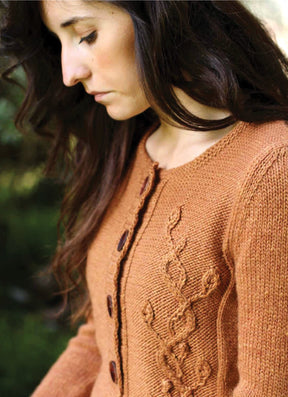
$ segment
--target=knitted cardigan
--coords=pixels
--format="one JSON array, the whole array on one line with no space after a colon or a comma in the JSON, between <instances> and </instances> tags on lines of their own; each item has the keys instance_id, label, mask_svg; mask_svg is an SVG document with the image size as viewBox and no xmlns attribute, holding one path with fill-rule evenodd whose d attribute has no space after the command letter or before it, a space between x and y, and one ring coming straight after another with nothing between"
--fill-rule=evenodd
<instances>
[{"instance_id":1,"label":"knitted cardigan","mask_svg":"<svg viewBox=\"0 0 288 397\"><path fill-rule=\"evenodd\" d=\"M158 168L158 163L151 160L145 148L145 143L152 130L148 131L142 139L132 160L130 169L111 203L88 253L86 277L94 313L80 329L34 393L33 397L278 397L287 397L288 393L288 175L288 129L283 121L258 125L240 122L226 135L195 159L181 166L167 170Z\"/></svg>"}]
</instances>

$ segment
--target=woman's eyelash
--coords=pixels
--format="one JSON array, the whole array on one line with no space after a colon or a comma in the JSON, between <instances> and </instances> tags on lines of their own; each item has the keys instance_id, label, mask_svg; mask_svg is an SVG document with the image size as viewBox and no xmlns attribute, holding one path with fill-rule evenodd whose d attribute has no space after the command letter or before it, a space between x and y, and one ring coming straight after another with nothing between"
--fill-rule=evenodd
<instances>
[{"instance_id":1,"label":"woman's eyelash","mask_svg":"<svg viewBox=\"0 0 288 397\"><path fill-rule=\"evenodd\" d=\"M80 45L83 42L87 42L85 43L91 44L96 40L97 36L97 32L95 31L93 31L93 32L86 36L81 38L79 42Z\"/></svg>"}]
</instances>

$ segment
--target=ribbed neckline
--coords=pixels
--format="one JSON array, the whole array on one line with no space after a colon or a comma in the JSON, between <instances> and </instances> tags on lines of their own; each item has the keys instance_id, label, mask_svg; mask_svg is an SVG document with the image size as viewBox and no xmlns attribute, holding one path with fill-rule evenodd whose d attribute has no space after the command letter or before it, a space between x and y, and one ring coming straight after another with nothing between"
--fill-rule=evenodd
<instances>
[{"instance_id":1,"label":"ribbed neckline","mask_svg":"<svg viewBox=\"0 0 288 397\"><path fill-rule=\"evenodd\" d=\"M179 166L173 168L167 169L159 167L159 163L157 161L153 161L149 155L146 149L146 142L148 138L158 127L159 123L153 124L147 131L142 138L139 144L139 153L142 159L143 157L147 163L157 168L158 174L162 177L170 177L187 171L196 168L202 164L208 161L216 155L242 131L244 130L249 123L238 121L232 129L225 135L214 144L208 148L201 154L190 161Z\"/></svg>"}]
</instances>

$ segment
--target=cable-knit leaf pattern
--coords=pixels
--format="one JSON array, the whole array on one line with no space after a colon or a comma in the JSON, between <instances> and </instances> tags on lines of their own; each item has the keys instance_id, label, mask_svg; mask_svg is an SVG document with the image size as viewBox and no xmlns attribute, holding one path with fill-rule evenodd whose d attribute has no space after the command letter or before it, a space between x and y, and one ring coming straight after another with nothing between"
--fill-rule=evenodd
<instances>
[{"instance_id":1,"label":"cable-knit leaf pattern","mask_svg":"<svg viewBox=\"0 0 288 397\"><path fill-rule=\"evenodd\" d=\"M150 327L154 318L154 314L152 306L150 302L151 301L147 301L147 302L143 309L142 313L144 317L146 323L147 323Z\"/></svg>"},{"instance_id":2,"label":"cable-knit leaf pattern","mask_svg":"<svg viewBox=\"0 0 288 397\"><path fill-rule=\"evenodd\" d=\"M193 397L195 392L199 387L204 386L211 373L211 368L207 360L203 359L195 364L195 368L191 369L191 375L189 385L184 383L184 369L183 365L191 350L188 340L189 336L197 330L197 323L195 314L193 308L193 304L198 301L207 297L216 289L220 282L220 278L216 266L213 266L204 273L198 293L189 297L184 296L183 289L187 282L187 273L185 268L182 263L180 256L187 244L187 239L183 238L176 242L173 240L172 232L177 226L181 219L182 211L182 206L173 210L169 217L167 227L167 240L169 244L169 250L160 265L167 286L170 293L174 296L178 303L178 305L171 317L167 321L167 326L168 336L164 338L154 328L155 312L153 306L153 302L147 300L142 310L144 320L148 327L155 335L159 341L159 349L156 353L156 361L163 373L161 392L163 397L179 396L180 397Z\"/></svg>"},{"instance_id":3,"label":"cable-knit leaf pattern","mask_svg":"<svg viewBox=\"0 0 288 397\"><path fill-rule=\"evenodd\" d=\"M209 295L210 295L210 293L216 289L220 282L220 278L218 273L215 267L212 267L205 273L202 279L202 292L201 297L205 297Z\"/></svg>"}]
</instances>

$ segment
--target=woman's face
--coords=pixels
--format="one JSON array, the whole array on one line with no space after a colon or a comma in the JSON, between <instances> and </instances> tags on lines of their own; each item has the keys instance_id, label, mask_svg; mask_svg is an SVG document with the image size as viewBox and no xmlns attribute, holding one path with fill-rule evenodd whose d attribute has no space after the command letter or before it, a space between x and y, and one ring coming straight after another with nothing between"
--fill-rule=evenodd
<instances>
[{"instance_id":1,"label":"woman's face","mask_svg":"<svg viewBox=\"0 0 288 397\"><path fill-rule=\"evenodd\" d=\"M133 23L129 14L117 7L105 2L72 0L42 0L42 18L48 29L58 36L62 46L62 51L61 55L63 82L66 86L72 86L80 82L84 87L87 93L93 95L96 101L104 105L110 117L119 120L125 120L143 112L150 106L145 96L140 83L135 60L134 37Z\"/></svg>"}]
</instances>

